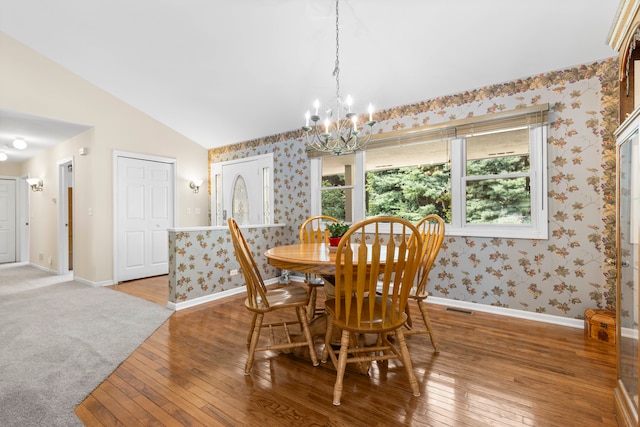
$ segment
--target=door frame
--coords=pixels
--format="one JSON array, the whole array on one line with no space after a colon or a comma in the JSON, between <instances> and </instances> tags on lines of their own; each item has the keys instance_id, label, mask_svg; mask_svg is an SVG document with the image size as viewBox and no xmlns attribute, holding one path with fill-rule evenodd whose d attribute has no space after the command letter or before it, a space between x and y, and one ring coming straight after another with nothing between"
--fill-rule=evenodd
<instances>
[{"instance_id":1,"label":"door frame","mask_svg":"<svg viewBox=\"0 0 640 427\"><path fill-rule=\"evenodd\" d=\"M6 211L12 213L8 214L13 216L13 221L7 221L11 231L13 231L13 236L10 238L13 248L7 247L10 256L12 250L13 259L5 262L10 263L19 261L20 254L19 251L19 228L18 230L19 219L18 210L19 212L18 196L19 198L18 179L15 177L5 177L0 174L0 180L7 182L7 185L11 187L11 189L8 193L8 204L7 208L13 208Z\"/></svg>"},{"instance_id":2,"label":"door frame","mask_svg":"<svg viewBox=\"0 0 640 427\"><path fill-rule=\"evenodd\" d=\"M30 188L26 183L27 175L17 176L10 176L0 175L0 178L15 181L15 201L14 199L16 213L15 216L15 228L16 232L15 245L15 256L16 262L29 262L29 237L30 239L29 226L30 219L29 194Z\"/></svg>"},{"instance_id":3,"label":"door frame","mask_svg":"<svg viewBox=\"0 0 640 427\"><path fill-rule=\"evenodd\" d=\"M16 241L17 246L16 249L17 260L20 262L30 262L30 207L30 187L25 180L29 177L25 175L16 178L16 200L17 212L16 216L17 224L17 231L18 235Z\"/></svg>"},{"instance_id":4,"label":"door frame","mask_svg":"<svg viewBox=\"0 0 640 427\"><path fill-rule=\"evenodd\" d=\"M58 183L58 195L57 201L58 219L57 224L58 228L57 241L57 258L58 262L57 269L58 274L64 274L69 273L69 268L68 251L69 247L68 240L69 227L68 222L68 199L67 186L70 184L73 188L73 157L69 157L57 161ZM72 168L71 177L65 170L70 164Z\"/></svg>"},{"instance_id":5,"label":"door frame","mask_svg":"<svg viewBox=\"0 0 640 427\"><path fill-rule=\"evenodd\" d=\"M173 214L172 223L169 228L175 227L177 215L177 160L174 158L170 158L132 152L120 151L114 150L112 160L112 184L113 210L112 214L113 222L113 249L112 253L113 267L113 283L120 283L119 274L117 248L119 247L119 243L118 238L120 225L118 220L119 200L117 192L119 171L118 168L118 158L122 157L145 161L152 161L172 164L172 176L169 178L173 185L173 199L169 202L172 206Z\"/></svg>"},{"instance_id":6,"label":"door frame","mask_svg":"<svg viewBox=\"0 0 640 427\"><path fill-rule=\"evenodd\" d=\"M224 179L224 168L244 164L247 166L247 170L255 170L267 168L269 172L268 184L264 182L264 176L260 176L262 194L260 199L264 204L258 208L263 211L262 221L258 224L273 223L274 219L274 193L273 182L274 170L273 153L266 153L268 154L257 155L226 161L210 163L210 171L211 193L210 203L211 213L211 224L214 226L225 226L226 222L225 211L229 211L227 216L232 216L232 210L231 206L224 206L224 200L227 196L233 199L227 192L232 192L237 178L237 174L228 184ZM264 207L265 201L268 205L268 221L265 220ZM265 185L268 185L267 191L268 195L264 195ZM242 225L255 224L250 221L249 224L239 224Z\"/></svg>"}]
</instances>

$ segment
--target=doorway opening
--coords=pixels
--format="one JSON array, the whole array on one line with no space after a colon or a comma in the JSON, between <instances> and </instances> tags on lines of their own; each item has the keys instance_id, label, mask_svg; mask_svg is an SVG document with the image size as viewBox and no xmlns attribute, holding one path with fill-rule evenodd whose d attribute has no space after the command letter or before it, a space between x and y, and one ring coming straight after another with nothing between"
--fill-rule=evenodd
<instances>
[{"instance_id":1,"label":"doorway opening","mask_svg":"<svg viewBox=\"0 0 640 427\"><path fill-rule=\"evenodd\" d=\"M58 193L58 267L57 265L58 274L65 274L73 271L73 158L69 158L58 161L58 180L59 184Z\"/></svg>"}]
</instances>

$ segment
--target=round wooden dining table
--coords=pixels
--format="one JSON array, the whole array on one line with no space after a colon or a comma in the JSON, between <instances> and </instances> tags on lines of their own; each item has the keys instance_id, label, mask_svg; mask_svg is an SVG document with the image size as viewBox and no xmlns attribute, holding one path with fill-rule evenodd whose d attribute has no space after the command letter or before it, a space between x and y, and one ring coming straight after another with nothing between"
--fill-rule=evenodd
<instances>
[{"instance_id":1,"label":"round wooden dining table","mask_svg":"<svg viewBox=\"0 0 640 427\"><path fill-rule=\"evenodd\" d=\"M269 264L277 268L284 270L290 270L305 273L311 273L327 277L335 275L336 267L335 269L336 259L335 248L323 243L299 243L295 244L274 247L268 250L264 253ZM358 244L352 244L353 256L354 264L357 264L358 256ZM379 247L381 252L380 259L383 260L386 258L386 246ZM371 254L369 250L368 258L369 264ZM382 260L380 265L385 265Z\"/></svg>"},{"instance_id":2,"label":"round wooden dining table","mask_svg":"<svg viewBox=\"0 0 640 427\"><path fill-rule=\"evenodd\" d=\"M324 276L331 276L335 275L335 253L330 251L329 245L322 243L305 243L303 244L294 244L274 247L269 249L265 252L265 256L269 264L277 268L284 270L290 270L305 273L317 274Z\"/></svg>"}]
</instances>

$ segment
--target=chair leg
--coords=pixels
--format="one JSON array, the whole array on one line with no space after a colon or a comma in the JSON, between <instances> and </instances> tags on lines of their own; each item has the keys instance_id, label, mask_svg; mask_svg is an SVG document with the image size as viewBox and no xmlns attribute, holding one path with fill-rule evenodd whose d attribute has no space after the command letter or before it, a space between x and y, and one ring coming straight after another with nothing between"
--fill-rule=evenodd
<instances>
[{"instance_id":1,"label":"chair leg","mask_svg":"<svg viewBox=\"0 0 640 427\"><path fill-rule=\"evenodd\" d=\"M404 336L401 329L398 329L395 334L398 344L399 349L401 354L403 363L405 366L409 380L410 386L413 393L413 396L417 397L421 394L419 389L419 385L416 377L412 367L412 363L407 345L406 344Z\"/></svg>"},{"instance_id":2,"label":"chair leg","mask_svg":"<svg viewBox=\"0 0 640 427\"><path fill-rule=\"evenodd\" d=\"M440 351L439 345L434 334L429 315L425 304L423 300L418 300L418 306L420 310L426 329L428 330L430 339L433 347L436 353L439 353Z\"/></svg>"},{"instance_id":3,"label":"chair leg","mask_svg":"<svg viewBox=\"0 0 640 427\"><path fill-rule=\"evenodd\" d=\"M405 307L405 312L407 316L407 318L406 325L408 329L412 329L412 318L410 312L410 307L408 303L407 303Z\"/></svg>"},{"instance_id":4,"label":"chair leg","mask_svg":"<svg viewBox=\"0 0 640 427\"><path fill-rule=\"evenodd\" d=\"M331 355L332 361L335 367L336 363L333 359L336 357L333 354L333 349L331 348L331 344L333 332L333 319L331 316L327 316L326 330L325 337L325 342L321 357L321 363L327 363L327 358Z\"/></svg>"},{"instance_id":5,"label":"chair leg","mask_svg":"<svg viewBox=\"0 0 640 427\"><path fill-rule=\"evenodd\" d=\"M315 285L309 284L310 291L310 295L309 302L307 308L307 317L308 321L310 321L315 317L316 307L317 292L317 288Z\"/></svg>"},{"instance_id":6,"label":"chair leg","mask_svg":"<svg viewBox=\"0 0 640 427\"><path fill-rule=\"evenodd\" d=\"M295 308L301 321L303 332L308 344L310 355L312 362L313 366L318 366L319 364L313 341L313 338L310 331L306 316L306 311L305 307L300 306Z\"/></svg>"},{"instance_id":7,"label":"chair leg","mask_svg":"<svg viewBox=\"0 0 640 427\"><path fill-rule=\"evenodd\" d=\"M343 330L341 338L341 344L340 351L338 359L337 368L336 381L334 387L333 401L333 405L338 406L341 404L341 396L343 389L343 379L346 368L348 354L349 344L351 339L351 335L349 331Z\"/></svg>"},{"instance_id":8,"label":"chair leg","mask_svg":"<svg viewBox=\"0 0 640 427\"><path fill-rule=\"evenodd\" d=\"M253 334L254 328L255 330L255 326L257 315L257 313L253 313L251 324L246 341L247 346L249 346L250 345Z\"/></svg>"},{"instance_id":9,"label":"chair leg","mask_svg":"<svg viewBox=\"0 0 640 427\"><path fill-rule=\"evenodd\" d=\"M263 320L264 314L260 313L256 313L252 322L253 328L251 336L251 339L248 351L248 356L245 367L245 375L249 375L253 364L255 353L256 348L258 343Z\"/></svg>"}]
</instances>

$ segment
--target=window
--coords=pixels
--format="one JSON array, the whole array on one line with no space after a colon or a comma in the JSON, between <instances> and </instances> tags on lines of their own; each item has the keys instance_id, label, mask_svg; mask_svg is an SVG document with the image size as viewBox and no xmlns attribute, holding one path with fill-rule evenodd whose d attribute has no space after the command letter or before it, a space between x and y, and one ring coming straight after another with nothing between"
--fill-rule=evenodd
<instances>
[{"instance_id":1,"label":"window","mask_svg":"<svg viewBox=\"0 0 640 427\"><path fill-rule=\"evenodd\" d=\"M331 215L350 222L377 215L399 216L414 222L431 213L439 214L448 223L447 234L452 235L499 237L547 238L546 189L546 116L539 112L545 107L537 107L525 112L484 123L479 119L471 124L463 123L447 128L438 128L437 132L415 133L406 138L394 137L392 143L372 141L366 151L344 156L326 156L312 159L312 172L321 184L318 188L319 200L312 208L312 213Z\"/></svg>"},{"instance_id":2,"label":"window","mask_svg":"<svg viewBox=\"0 0 640 427\"><path fill-rule=\"evenodd\" d=\"M331 216L346 222L353 222L353 211L354 177L355 171L354 162L355 154L348 154L350 155L336 156L331 159L334 161L324 161L322 165L323 169L321 188L321 196L322 214Z\"/></svg>"},{"instance_id":3,"label":"window","mask_svg":"<svg viewBox=\"0 0 640 427\"><path fill-rule=\"evenodd\" d=\"M365 161L366 217L381 215L397 216L416 222L428 214L438 214L449 223L451 219L451 172L449 158L449 140L439 140L402 147L389 147L365 152Z\"/></svg>"}]
</instances>

